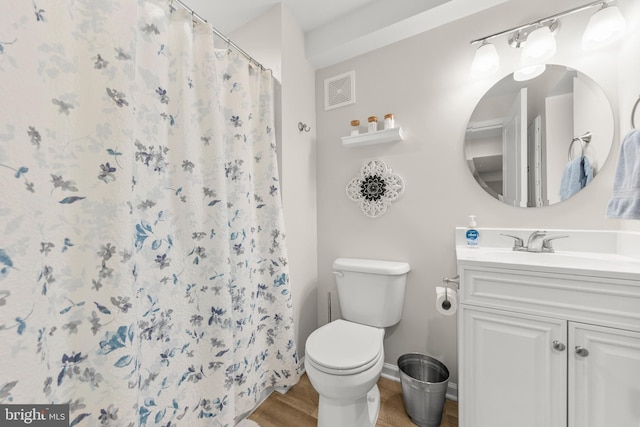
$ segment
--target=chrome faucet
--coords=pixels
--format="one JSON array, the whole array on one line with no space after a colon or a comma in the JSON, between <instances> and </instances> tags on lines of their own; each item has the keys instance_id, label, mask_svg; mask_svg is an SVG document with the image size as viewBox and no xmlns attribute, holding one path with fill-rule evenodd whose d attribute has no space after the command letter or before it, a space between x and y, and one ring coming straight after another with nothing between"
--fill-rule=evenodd
<instances>
[{"instance_id":1,"label":"chrome faucet","mask_svg":"<svg viewBox=\"0 0 640 427\"><path fill-rule=\"evenodd\" d=\"M546 232L538 230L531 233L528 239L526 249L529 252L543 252L542 247L543 249L543 239L545 235L546 237Z\"/></svg>"},{"instance_id":2,"label":"chrome faucet","mask_svg":"<svg viewBox=\"0 0 640 427\"><path fill-rule=\"evenodd\" d=\"M524 240L520 237L508 234L501 233L501 235L513 238L514 242L513 251L522 251L538 253L553 253L554 249L552 246L551 241L556 239L569 237L568 235L552 236L545 239L546 231L536 230L530 234L527 240L527 246L524 245Z\"/></svg>"}]
</instances>

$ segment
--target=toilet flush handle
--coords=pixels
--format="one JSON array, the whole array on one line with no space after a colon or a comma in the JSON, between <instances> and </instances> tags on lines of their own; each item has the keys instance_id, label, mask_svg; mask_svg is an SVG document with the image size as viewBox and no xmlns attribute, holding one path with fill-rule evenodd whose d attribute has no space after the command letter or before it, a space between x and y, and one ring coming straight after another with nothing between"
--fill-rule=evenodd
<instances>
[{"instance_id":1,"label":"toilet flush handle","mask_svg":"<svg viewBox=\"0 0 640 427\"><path fill-rule=\"evenodd\" d=\"M336 277L341 278L345 277L344 276L344 273L341 271L333 271L333 273Z\"/></svg>"}]
</instances>

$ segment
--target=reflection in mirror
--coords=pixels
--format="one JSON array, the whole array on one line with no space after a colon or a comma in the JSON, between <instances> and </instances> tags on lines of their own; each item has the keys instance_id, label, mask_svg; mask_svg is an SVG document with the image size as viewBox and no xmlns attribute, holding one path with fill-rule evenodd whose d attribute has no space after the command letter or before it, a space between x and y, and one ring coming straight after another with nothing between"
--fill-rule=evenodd
<instances>
[{"instance_id":1,"label":"reflection in mirror","mask_svg":"<svg viewBox=\"0 0 640 427\"><path fill-rule=\"evenodd\" d=\"M612 110L604 92L593 80L579 71L561 65L547 65L545 72L533 79L526 81L515 81L512 75L507 76L495 84L478 103L468 123L465 138L465 157L472 173L482 188L494 197L509 205L523 207L539 207L555 204L571 196L586 186L598 173L607 158L612 145L614 133L614 123Z\"/></svg>"}]
</instances>

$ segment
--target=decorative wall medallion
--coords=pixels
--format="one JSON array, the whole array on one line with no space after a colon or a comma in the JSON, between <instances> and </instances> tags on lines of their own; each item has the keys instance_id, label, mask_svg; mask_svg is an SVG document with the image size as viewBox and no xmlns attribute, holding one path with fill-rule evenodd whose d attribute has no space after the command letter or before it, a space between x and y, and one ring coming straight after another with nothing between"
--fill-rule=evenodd
<instances>
[{"instance_id":1,"label":"decorative wall medallion","mask_svg":"<svg viewBox=\"0 0 640 427\"><path fill-rule=\"evenodd\" d=\"M352 201L360 203L360 207L365 215L374 218L378 217L384 214L393 201L396 201L404 193L404 180L398 175L393 173L382 160L372 160L361 167L360 176L355 178L350 181L346 188L347 195Z\"/></svg>"}]
</instances>

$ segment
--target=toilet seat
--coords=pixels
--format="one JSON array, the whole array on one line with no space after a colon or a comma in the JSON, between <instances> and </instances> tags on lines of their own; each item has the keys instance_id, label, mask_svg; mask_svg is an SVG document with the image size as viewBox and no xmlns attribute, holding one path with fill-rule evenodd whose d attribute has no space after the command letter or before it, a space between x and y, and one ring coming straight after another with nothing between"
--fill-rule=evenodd
<instances>
[{"instance_id":1,"label":"toilet seat","mask_svg":"<svg viewBox=\"0 0 640 427\"><path fill-rule=\"evenodd\" d=\"M338 319L314 331L309 337L306 343L306 357L314 364L316 368L326 373L337 375L351 375L367 370L377 362L383 353L382 338L384 330L373 327Z\"/></svg>"}]
</instances>

